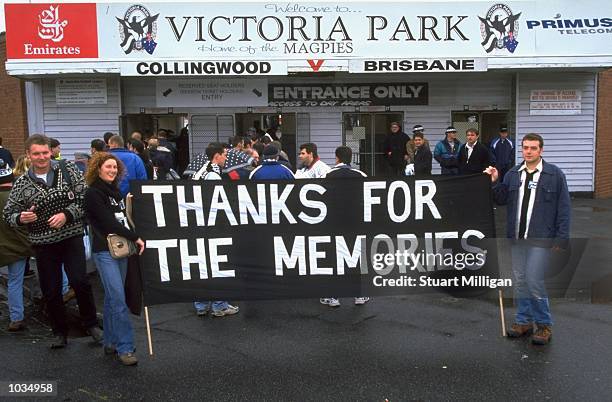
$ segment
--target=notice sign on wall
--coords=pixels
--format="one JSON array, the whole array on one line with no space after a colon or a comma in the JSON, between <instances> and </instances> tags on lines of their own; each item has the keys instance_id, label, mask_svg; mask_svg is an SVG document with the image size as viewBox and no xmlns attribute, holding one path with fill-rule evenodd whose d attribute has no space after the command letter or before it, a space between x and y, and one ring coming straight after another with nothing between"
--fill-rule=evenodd
<instances>
[{"instance_id":1,"label":"notice sign on wall","mask_svg":"<svg viewBox=\"0 0 612 402\"><path fill-rule=\"evenodd\" d=\"M360 106L391 105L428 105L428 83L395 83L379 84L341 83L319 84L269 85L269 106L274 107L326 106Z\"/></svg>"},{"instance_id":2,"label":"notice sign on wall","mask_svg":"<svg viewBox=\"0 0 612 402\"><path fill-rule=\"evenodd\" d=\"M178 79L174 80L160 79L156 81L156 107L213 107L254 106L267 106L268 94L268 83L266 79L250 79L208 79L204 80L190 79Z\"/></svg>"},{"instance_id":3,"label":"notice sign on wall","mask_svg":"<svg viewBox=\"0 0 612 402\"><path fill-rule=\"evenodd\" d=\"M55 80L56 105L98 105L107 104L107 86L106 79L102 78L91 79L77 78L61 78Z\"/></svg>"},{"instance_id":4,"label":"notice sign on wall","mask_svg":"<svg viewBox=\"0 0 612 402\"><path fill-rule=\"evenodd\" d=\"M574 115L581 114L581 90L532 90L530 97L530 115Z\"/></svg>"}]
</instances>

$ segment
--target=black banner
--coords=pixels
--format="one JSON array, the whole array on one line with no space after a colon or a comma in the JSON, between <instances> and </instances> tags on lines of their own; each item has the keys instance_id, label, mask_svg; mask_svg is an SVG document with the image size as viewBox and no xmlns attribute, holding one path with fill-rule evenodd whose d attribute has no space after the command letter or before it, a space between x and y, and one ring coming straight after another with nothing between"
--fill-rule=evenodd
<instances>
[{"instance_id":1,"label":"black banner","mask_svg":"<svg viewBox=\"0 0 612 402\"><path fill-rule=\"evenodd\" d=\"M268 90L269 107L329 106L348 106L401 105L428 105L428 86L427 82L409 83L403 83L383 83L379 84L357 83L302 84L270 84Z\"/></svg>"},{"instance_id":2,"label":"black banner","mask_svg":"<svg viewBox=\"0 0 612 402\"><path fill-rule=\"evenodd\" d=\"M145 305L198 300L234 300L392 295L438 288L464 297L498 286L508 286L499 279L495 242L495 233L489 176L483 175L458 177L437 177L432 180L323 179L313 180L253 182L188 181L132 182L133 208L137 231L146 241L147 247L142 259Z\"/></svg>"}]
</instances>

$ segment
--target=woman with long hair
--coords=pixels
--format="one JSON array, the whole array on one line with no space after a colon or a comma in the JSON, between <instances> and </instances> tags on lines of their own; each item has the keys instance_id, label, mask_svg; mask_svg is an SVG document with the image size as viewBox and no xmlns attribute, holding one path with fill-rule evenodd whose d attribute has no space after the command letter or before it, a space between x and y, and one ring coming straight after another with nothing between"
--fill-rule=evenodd
<instances>
[{"instance_id":1,"label":"woman with long hair","mask_svg":"<svg viewBox=\"0 0 612 402\"><path fill-rule=\"evenodd\" d=\"M144 250L145 246L144 241L128 226L125 204L119 190L119 183L125 172L125 168L122 162L111 153L97 152L89 162L85 178L89 187L85 195L85 211L91 228L93 257L105 291L103 325L104 323L104 354L116 354L121 362L125 365L135 365L138 361L135 355L133 330L129 315L129 311L125 299L124 287L127 271L127 258L115 259L111 257L106 238L111 233L120 235L136 243L140 255Z\"/></svg>"},{"instance_id":2,"label":"woman with long hair","mask_svg":"<svg viewBox=\"0 0 612 402\"><path fill-rule=\"evenodd\" d=\"M26 173L29 169L31 162L29 158L25 155L23 155L18 158L15 163L15 167L13 169L13 174L15 178L15 179L21 176Z\"/></svg>"}]
</instances>

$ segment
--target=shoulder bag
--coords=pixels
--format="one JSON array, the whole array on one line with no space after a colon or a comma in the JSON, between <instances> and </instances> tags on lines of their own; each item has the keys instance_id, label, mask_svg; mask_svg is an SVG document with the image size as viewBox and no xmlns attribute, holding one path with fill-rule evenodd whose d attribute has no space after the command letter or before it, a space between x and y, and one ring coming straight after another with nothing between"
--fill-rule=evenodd
<instances>
[{"instance_id":1,"label":"shoulder bag","mask_svg":"<svg viewBox=\"0 0 612 402\"><path fill-rule=\"evenodd\" d=\"M112 258L116 259L120 259L129 257L137 253L137 249L136 244L132 241L122 236L115 234L110 234L106 237L108 245L109 252Z\"/></svg>"}]
</instances>

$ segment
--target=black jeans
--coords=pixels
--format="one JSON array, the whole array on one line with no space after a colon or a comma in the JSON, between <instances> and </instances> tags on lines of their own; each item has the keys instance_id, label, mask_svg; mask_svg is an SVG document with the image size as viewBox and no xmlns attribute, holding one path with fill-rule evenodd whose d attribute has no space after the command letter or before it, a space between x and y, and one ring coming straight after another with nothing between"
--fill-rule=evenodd
<instances>
[{"instance_id":1,"label":"black jeans","mask_svg":"<svg viewBox=\"0 0 612 402\"><path fill-rule=\"evenodd\" d=\"M54 334L59 335L67 335L68 331L62 294L62 275L61 268L63 264L71 286L75 291L82 323L86 329L97 325L96 308L90 283L86 275L86 260L82 236L75 236L56 243L45 245L35 245L34 248L41 289L46 301L47 309Z\"/></svg>"}]
</instances>

